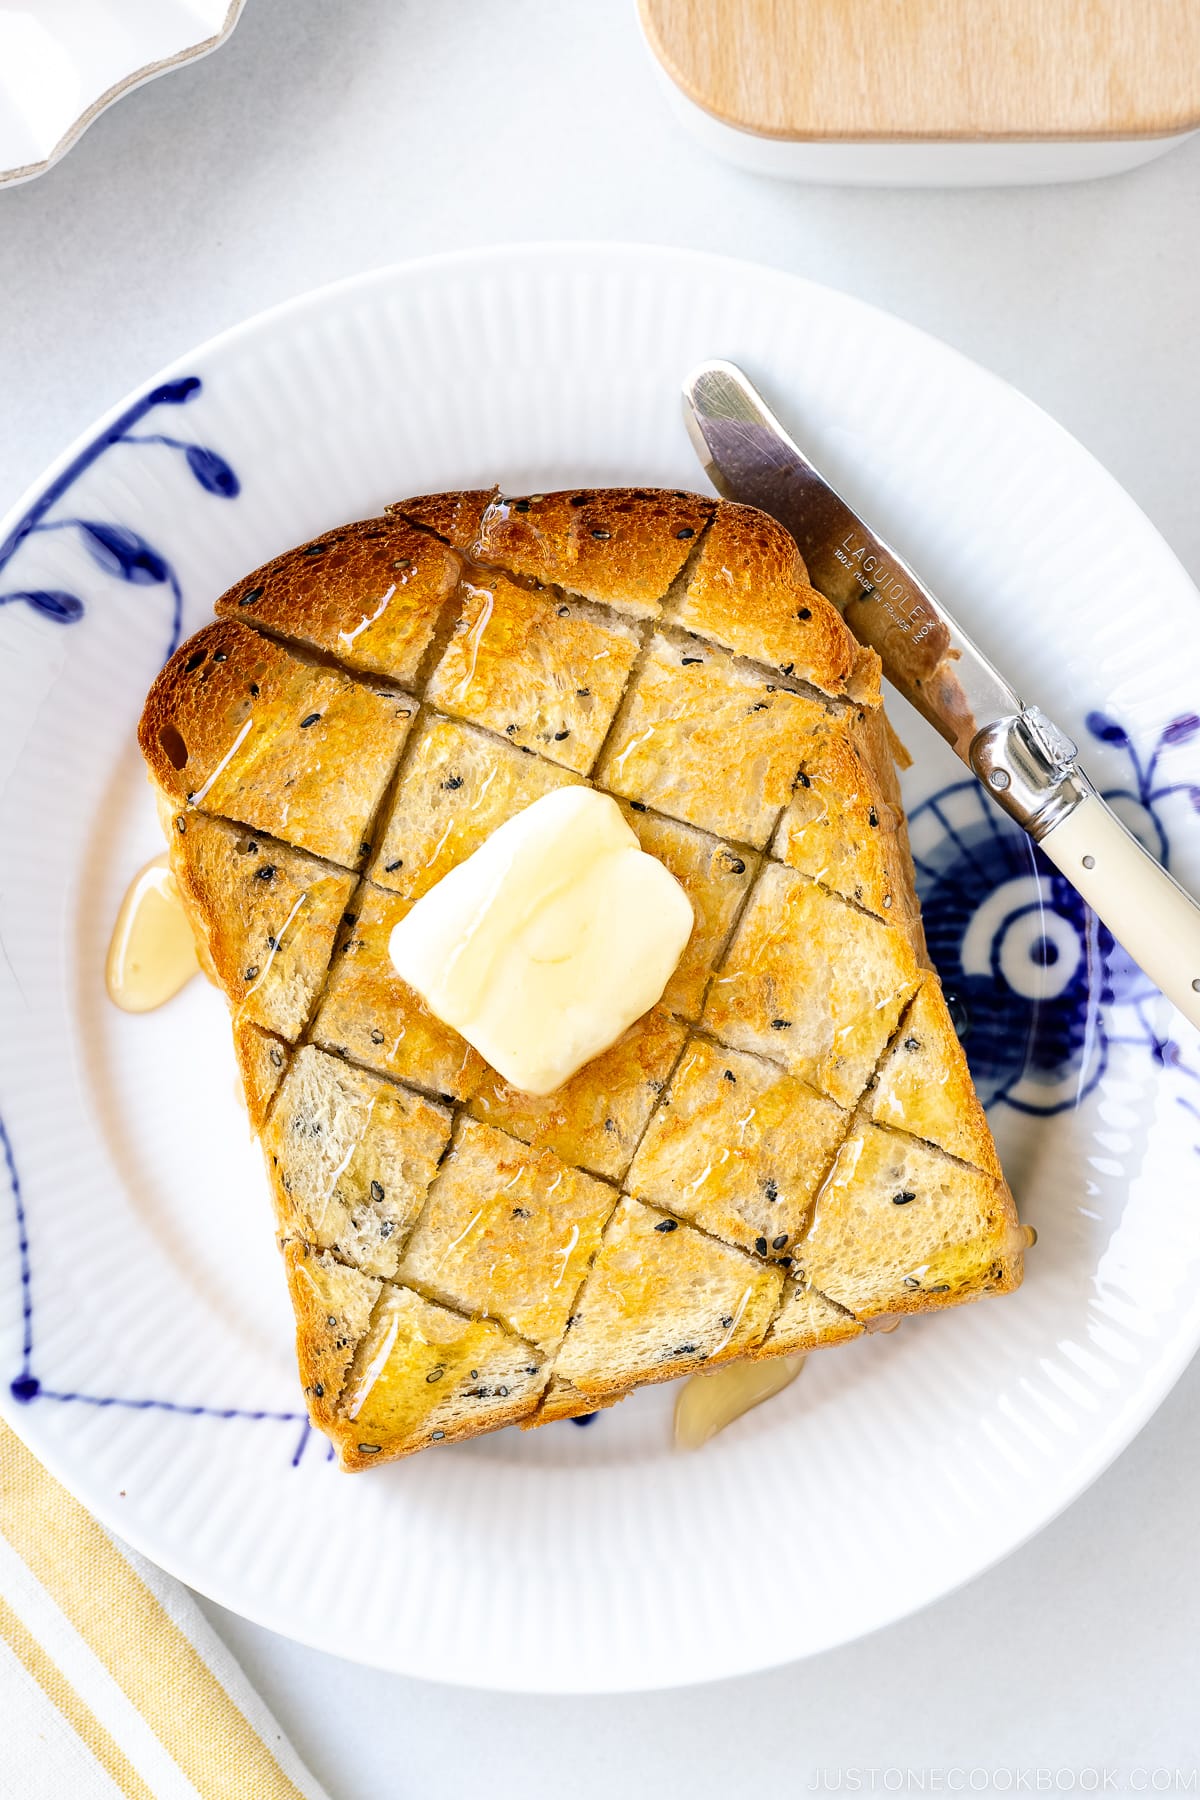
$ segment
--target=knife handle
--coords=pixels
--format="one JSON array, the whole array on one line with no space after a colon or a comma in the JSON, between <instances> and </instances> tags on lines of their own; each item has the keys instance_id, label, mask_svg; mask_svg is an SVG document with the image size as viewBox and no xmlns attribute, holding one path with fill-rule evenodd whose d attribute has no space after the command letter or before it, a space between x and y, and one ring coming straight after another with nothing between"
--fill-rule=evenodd
<instances>
[{"instance_id":1,"label":"knife handle","mask_svg":"<svg viewBox=\"0 0 1200 1800\"><path fill-rule=\"evenodd\" d=\"M1128 953L1191 1024L1200 1030L1200 905L1183 890L1094 791L1089 791L1039 839L1040 848L1067 878Z\"/></svg>"}]
</instances>

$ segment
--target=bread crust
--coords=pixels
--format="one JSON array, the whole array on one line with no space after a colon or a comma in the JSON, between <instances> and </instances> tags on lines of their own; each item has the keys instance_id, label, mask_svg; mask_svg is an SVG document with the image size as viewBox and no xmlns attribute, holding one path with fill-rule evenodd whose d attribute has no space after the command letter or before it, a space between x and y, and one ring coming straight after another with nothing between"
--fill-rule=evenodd
<instances>
[{"instance_id":1,"label":"bread crust","mask_svg":"<svg viewBox=\"0 0 1200 1800\"><path fill-rule=\"evenodd\" d=\"M407 687L414 683L443 611L456 588L465 560L437 538L397 514L347 524L276 557L238 582L216 601L216 616L253 624L333 657L350 669L385 677Z\"/></svg>"},{"instance_id":2,"label":"bread crust","mask_svg":"<svg viewBox=\"0 0 1200 1800\"><path fill-rule=\"evenodd\" d=\"M636 1387L740 1357L792 1354L862 1335L865 1321L946 1306L1017 1285L1025 1240L923 939L896 768L905 758L880 705L879 663L816 590L788 533L753 509L672 490L582 489L511 498L486 489L418 496L282 554L234 586L153 683L138 730L202 965L228 998L248 1111L268 1157L309 1412L352 1470L513 1423L531 1426L613 1405ZM555 1095L536 1100L507 1087L393 975L386 944L395 920L504 821L557 785L582 781L614 793L640 841L684 883L697 918L691 943L657 1007Z\"/></svg>"},{"instance_id":3,"label":"bread crust","mask_svg":"<svg viewBox=\"0 0 1200 1800\"><path fill-rule=\"evenodd\" d=\"M717 507L684 592L668 610L668 616L686 630L711 639L738 654L810 684L830 696L850 695L871 704L879 704L878 660L854 639L834 606L809 585L806 568L794 540L780 524L755 508L725 501Z\"/></svg>"},{"instance_id":4,"label":"bread crust","mask_svg":"<svg viewBox=\"0 0 1200 1800\"><path fill-rule=\"evenodd\" d=\"M349 868L359 869L371 855L368 831L398 760L416 708L413 699L303 657L235 619L221 619L192 635L161 670L147 697L139 726L139 743L157 788L177 807L196 806Z\"/></svg>"}]
</instances>

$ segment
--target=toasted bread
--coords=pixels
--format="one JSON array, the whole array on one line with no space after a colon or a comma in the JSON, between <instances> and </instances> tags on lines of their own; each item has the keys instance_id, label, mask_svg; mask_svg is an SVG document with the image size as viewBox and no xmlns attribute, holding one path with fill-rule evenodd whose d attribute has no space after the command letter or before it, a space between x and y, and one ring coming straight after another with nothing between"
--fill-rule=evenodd
<instances>
[{"instance_id":1,"label":"toasted bread","mask_svg":"<svg viewBox=\"0 0 1200 1800\"><path fill-rule=\"evenodd\" d=\"M923 939L896 773L899 751L879 702L879 665L815 589L788 534L753 510L671 491L584 489L516 498L480 491L421 496L278 557L221 597L217 619L180 648L150 690L139 733L201 961L228 999L248 1110L266 1157L297 1326L297 1355L311 1416L353 1470L509 1424L536 1425L610 1406L637 1387L738 1358L791 1354L861 1336L868 1321L950 1305L1019 1283L1024 1237ZM540 1098L514 1090L397 977L387 949L392 926L500 825L555 788L584 781L614 794L641 842L686 888L696 924L659 1004L554 1093Z\"/></svg>"}]
</instances>

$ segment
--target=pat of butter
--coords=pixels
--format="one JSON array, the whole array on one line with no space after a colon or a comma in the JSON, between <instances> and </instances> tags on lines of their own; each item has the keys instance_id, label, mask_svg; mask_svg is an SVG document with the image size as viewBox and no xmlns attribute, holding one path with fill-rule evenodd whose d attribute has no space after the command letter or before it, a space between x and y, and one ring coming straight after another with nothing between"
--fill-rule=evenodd
<instances>
[{"instance_id":1,"label":"pat of butter","mask_svg":"<svg viewBox=\"0 0 1200 1800\"><path fill-rule=\"evenodd\" d=\"M443 877L396 926L390 936L390 956L398 973L442 1020L458 1031L507 1081L530 1094L548 1094L613 1042L660 998L693 929L693 911L684 890L662 864L643 851L612 798L574 785L546 795L497 829L474 854Z\"/></svg>"}]
</instances>

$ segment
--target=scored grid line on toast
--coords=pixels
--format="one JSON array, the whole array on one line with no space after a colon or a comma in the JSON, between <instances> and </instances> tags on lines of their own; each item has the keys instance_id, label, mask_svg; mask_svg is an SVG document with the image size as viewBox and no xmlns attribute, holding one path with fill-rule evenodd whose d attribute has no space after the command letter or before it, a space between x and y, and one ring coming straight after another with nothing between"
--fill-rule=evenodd
<instances>
[{"instance_id":1,"label":"scored grid line on toast","mask_svg":"<svg viewBox=\"0 0 1200 1800\"><path fill-rule=\"evenodd\" d=\"M655 631L661 627L661 617L631 620L639 636L639 649L627 673L620 698L589 767L589 773L601 765L610 741L625 718L637 680L644 666ZM679 571L656 603L662 608L676 591L682 592L699 558L716 514L716 508L699 531ZM606 605L605 609L620 616L617 608ZM609 791L595 784L602 793Z\"/></svg>"},{"instance_id":2,"label":"scored grid line on toast","mask_svg":"<svg viewBox=\"0 0 1200 1800\"><path fill-rule=\"evenodd\" d=\"M589 766L589 773L577 778L603 791L607 791L590 778L590 771L596 768L604 754L613 731L627 709L630 694L645 658L647 647L656 631L672 643L686 642L691 643L699 642L710 649L716 648L733 657L734 661L757 676L781 686L786 684L788 688L816 699L832 714L844 716L859 704L846 697L830 696L793 677L785 676L781 683L778 678L781 672L770 665L764 664L753 658L738 656L714 640L686 630L671 620L656 618L631 620L621 609L605 601L591 599L559 584L551 584L539 581L532 577L523 577L516 575L500 563L493 561L483 566L468 556L463 558L458 578L453 587L441 603L438 623L424 652L413 685L405 686L384 676L349 668L335 656L313 650L312 646L305 645L287 637L286 633L266 627L253 620L246 621L254 629L262 632L263 636L270 638L274 637L285 643L290 653L297 656L299 660L306 661L317 666L331 666L360 685L386 690L394 690L407 697L419 702L411 717L405 743L397 757L380 801L373 814L369 826L372 844L376 840L379 821L390 813L398 783L401 778L401 771L412 751L412 745L407 742L407 738L415 737L420 720L431 715L454 718L454 715L441 715L437 709L430 706L425 697L430 676L453 632L457 620L461 615L461 597L463 584L476 571L485 575L490 571L504 576L518 586L550 596L561 595L568 599L586 600L588 606L600 614L608 614L636 631L639 639L639 649L632 665L627 674L620 697L606 733ZM710 971L704 987L701 1003L701 1010L716 971L727 958L731 943L737 931L743 915L767 868L773 862L789 870L791 874L798 875L808 884L819 889L831 899L836 900L878 923L897 931L901 938L911 938L911 926L902 918L888 918L860 904L822 882L793 869L773 854L771 848L780 821L789 803L785 801L775 816L764 847L760 849L754 845L742 845L741 840L730 839L697 825L693 821L680 818L664 809L643 805L637 809L676 823L697 834L704 839L727 849L748 849L760 861L754 877L748 884L735 909L721 943L715 950ZM891 1050L911 1008L912 1000L911 995L904 1008L899 1024L881 1053L867 1082L849 1112L849 1121L846 1132L835 1149L830 1160L831 1169L842 1146L853 1130L854 1124L862 1118L865 1100L877 1078L882 1064ZM420 1095L424 1098L435 1097L444 1104L446 1096L431 1089L427 1093L414 1080L402 1080L386 1072L360 1062L355 1058L346 1056L339 1059L361 1069L375 1078ZM312 1005L298 1042L311 1043L311 1029L323 1001L334 962L333 955L326 966L320 987ZM688 1220L680 1220L690 1229L699 1233L726 1249L734 1251L754 1263L769 1262L774 1259L761 1259L742 1245L730 1242L715 1232L710 1232ZM668 596L677 585L686 585L687 574L699 554L704 540L716 516L716 507L703 526L695 544L691 548L685 567L678 574L668 590ZM416 1282L401 1283L383 1277L384 1287L410 1287L413 1292L465 1317L476 1317L481 1315L464 1313L451 1302L447 1307L447 1302L441 1295L425 1294L422 1290L422 1285ZM699 1036L710 1037L712 1042L721 1045L721 1040L712 1034L699 1032L688 1020L689 1032L664 1082L662 1091L665 1093L693 1037ZM347 869L345 865L332 862L326 858L318 858L329 866L356 877L356 884L349 902L349 908L355 908L358 904L363 886L370 879L358 869ZM943 1155L948 1161L959 1164L967 1169L974 1169L975 1165L942 1151L941 1147L902 1129L884 1126L882 1129L894 1131L896 1136L912 1138ZM442 543L449 544L449 540L440 533L418 521L412 519L398 506L395 512L411 526ZM622 1185L606 1177L598 1176L592 1171L587 1171L595 1179L603 1180L608 1186L616 1188L617 1197L604 1225L601 1242L621 1201ZM458 1101L451 1106L451 1144L459 1131L465 1114L466 1101ZM543 1386L548 1386L553 1377L553 1372L562 1340L551 1355L546 1355L544 1370L546 1379ZM474 720L457 722L470 724L474 730L482 732L499 742L506 741L499 732ZM576 1310L581 1296L591 1274L595 1259L594 1255L581 1280L575 1296L572 1311ZM536 755L544 762L557 769L561 767L532 746L519 746L529 754ZM509 1327L506 1322L488 1314L482 1315L493 1319L511 1336L523 1343L528 1341ZM649 1125L649 1121L638 1135L629 1159L625 1166L626 1174L634 1156L641 1144ZM424 1211L424 1205L404 1238L407 1243ZM669 1209L655 1201L651 1208L672 1217ZM853 1317L849 1310L836 1301L830 1300L830 1304ZM869 764L867 770L868 779L874 782L874 768ZM777 1307L766 1329L768 1333L778 1314ZM342 1262L350 1269L356 1266L335 1255L335 1260ZM811 1221L812 1209L811 1206L806 1218L805 1230ZM659 1105L657 1101L651 1110L651 1118L656 1115ZM510 1133L503 1134L513 1136L516 1143L525 1144L523 1140ZM582 1167L577 1163L567 1163L568 1167ZM230 820L230 824L239 825L240 821ZM259 837L270 834L254 833ZM828 1170L822 1180L827 1179ZM270 1105L274 1105L275 1095ZM253 827L246 826L247 831Z\"/></svg>"},{"instance_id":3,"label":"scored grid line on toast","mask_svg":"<svg viewBox=\"0 0 1200 1800\"><path fill-rule=\"evenodd\" d=\"M341 1403L360 1346L374 1329L378 1312L388 1301L390 1294L407 1292L467 1323L474 1323L481 1319L494 1327L513 1342L528 1350L531 1356L539 1359L535 1370L542 1378L531 1412L536 1410L551 1381L553 1358L522 1334L514 1331L506 1320L489 1313L474 1313L427 1290L425 1285L415 1280L398 1281L388 1277L376 1277L380 1285L364 1330L355 1341L346 1374L336 1397L332 1397L334 1415L349 1419L341 1410ZM354 1273L359 1273L355 1265L334 1249L315 1246L304 1239L296 1239L310 1250ZM281 1251L289 1240L281 1237L278 1242Z\"/></svg>"},{"instance_id":4,"label":"scored grid line on toast","mask_svg":"<svg viewBox=\"0 0 1200 1800\"><path fill-rule=\"evenodd\" d=\"M793 1249L800 1251L811 1227L818 1207L844 1147L860 1122L867 1095L872 1092L880 1070L898 1039L917 993L921 990L919 984L902 1009L900 1018L879 1055L853 1107L848 1110L847 1125L826 1163L801 1227L795 1235ZM764 1342L783 1310L786 1299L786 1285L763 1335ZM789 1278L800 1282L804 1272L797 1256L789 1258L789 1267L795 1265L799 1272ZM843 1306L842 1311L851 1311Z\"/></svg>"},{"instance_id":5,"label":"scored grid line on toast","mask_svg":"<svg viewBox=\"0 0 1200 1800\"><path fill-rule=\"evenodd\" d=\"M482 1318L494 1324L508 1336L544 1356L538 1345L517 1330L502 1315L485 1311L472 1312L453 1297L447 1297L419 1279L407 1277L401 1280L391 1276L375 1276L384 1290L388 1288L411 1291L429 1304L437 1306L468 1322ZM356 1265L334 1247L324 1247L313 1244L307 1239L293 1235L279 1239L281 1244L291 1241L301 1242L314 1252L350 1271L360 1273Z\"/></svg>"}]
</instances>

